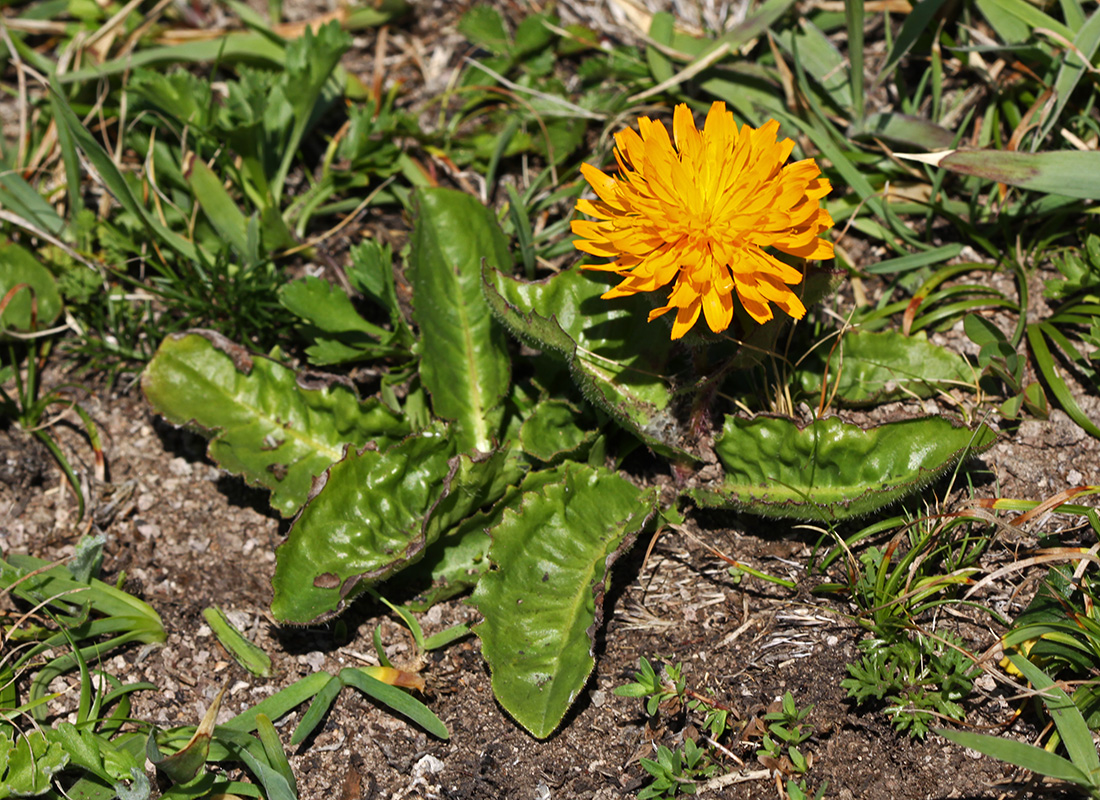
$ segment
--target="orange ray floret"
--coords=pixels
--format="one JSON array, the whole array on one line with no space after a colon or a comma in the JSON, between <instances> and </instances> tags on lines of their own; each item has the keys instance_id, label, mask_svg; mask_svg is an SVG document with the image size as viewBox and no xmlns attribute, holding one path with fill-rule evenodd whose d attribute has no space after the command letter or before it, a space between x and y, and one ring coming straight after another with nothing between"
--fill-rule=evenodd
<instances>
[{"instance_id":1,"label":"orange ray floret","mask_svg":"<svg viewBox=\"0 0 1100 800\"><path fill-rule=\"evenodd\" d=\"M794 318L803 318L806 308L790 286L802 283L802 272L772 256L764 248L811 260L833 258L833 244L820 237L834 222L820 203L832 188L812 158L784 165L795 144L790 139L776 140L779 124L772 119L758 129L737 126L723 102L714 102L701 132L686 104L675 107L671 139L665 125L646 117L638 118L638 131L627 129L615 134L618 175L613 177L586 163L580 169L599 199L577 201L577 210L595 220L577 219L572 224L578 250L613 261L584 268L616 272L624 280L602 296L607 299L653 291L673 283L667 305L650 312L649 321L675 308L672 339L682 338L702 314L712 332L726 331L734 315L734 296L748 314L760 324L773 318L772 303Z\"/></svg>"}]
</instances>

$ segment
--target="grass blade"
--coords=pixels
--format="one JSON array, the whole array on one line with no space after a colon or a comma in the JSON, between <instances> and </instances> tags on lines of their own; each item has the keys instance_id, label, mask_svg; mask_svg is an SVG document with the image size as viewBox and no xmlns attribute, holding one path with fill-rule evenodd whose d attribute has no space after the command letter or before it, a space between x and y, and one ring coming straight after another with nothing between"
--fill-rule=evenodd
<instances>
[{"instance_id":1,"label":"grass blade","mask_svg":"<svg viewBox=\"0 0 1100 800\"><path fill-rule=\"evenodd\" d=\"M984 754L1029 770L1038 774L1056 778L1087 787L1093 786L1087 775L1067 759L1048 752L1038 747L1011 739L969 732L938 729L938 733L951 741Z\"/></svg>"},{"instance_id":2,"label":"grass blade","mask_svg":"<svg viewBox=\"0 0 1100 800\"><path fill-rule=\"evenodd\" d=\"M342 669L339 676L344 683L361 691L396 712L406 717L433 735L444 740L449 739L449 733L443 722L426 706L402 690L379 681L358 668L349 668Z\"/></svg>"},{"instance_id":3,"label":"grass blade","mask_svg":"<svg viewBox=\"0 0 1100 800\"><path fill-rule=\"evenodd\" d=\"M845 0L845 12L848 34L848 54L850 62L850 75L852 102L852 113L854 121L861 121L864 116L864 76L863 71L864 33L863 29L864 21L864 5L863 0Z\"/></svg>"},{"instance_id":4,"label":"grass blade","mask_svg":"<svg viewBox=\"0 0 1100 800\"><path fill-rule=\"evenodd\" d=\"M1057 369L1044 336L1050 323L1034 323L1027 326L1027 338L1032 350L1036 367L1062 409L1083 429L1091 435L1100 438L1100 428L1090 420L1074 399L1064 379L1058 374Z\"/></svg>"}]
</instances>

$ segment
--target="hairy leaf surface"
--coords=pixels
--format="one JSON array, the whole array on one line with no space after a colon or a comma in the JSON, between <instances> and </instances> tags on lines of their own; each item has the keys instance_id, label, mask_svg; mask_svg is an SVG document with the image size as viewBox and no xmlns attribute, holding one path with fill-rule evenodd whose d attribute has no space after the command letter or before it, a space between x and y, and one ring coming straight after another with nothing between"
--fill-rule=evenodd
<instances>
[{"instance_id":1,"label":"hairy leaf surface","mask_svg":"<svg viewBox=\"0 0 1100 800\"><path fill-rule=\"evenodd\" d=\"M541 739L552 733L584 685L593 667L592 638L602 617L602 602L611 562L656 510L656 492L643 492L613 472L570 463L527 479L537 488L524 492L518 508L509 508L493 531L489 556L494 568L482 577L472 599L486 620L475 629L482 641L484 655L491 668L494 694L505 709L530 732ZM547 474L555 477L552 483L545 481Z\"/></svg>"},{"instance_id":2,"label":"hairy leaf surface","mask_svg":"<svg viewBox=\"0 0 1100 800\"><path fill-rule=\"evenodd\" d=\"M996 433L983 423L974 432L939 416L894 422L866 430L835 417L820 419L802 428L790 420L763 416L748 420L727 416L724 429L716 441L716 452L725 472L725 479L716 486L689 490L688 495L703 505L734 508L765 516L825 521L843 519L872 512L923 488L967 455L985 450L996 441Z\"/></svg>"},{"instance_id":3,"label":"hairy leaf surface","mask_svg":"<svg viewBox=\"0 0 1100 800\"><path fill-rule=\"evenodd\" d=\"M268 358L255 357L218 334L208 331L194 331L166 337L142 376L142 389L154 409L174 424L195 426L211 438L209 453L225 470L244 476L249 483L271 489L271 504L285 516L290 516L306 501L314 478L343 456L345 444L357 449L371 442L388 445L409 432L407 423L376 400L361 402L353 388L333 376L298 374Z\"/></svg>"},{"instance_id":4,"label":"hairy leaf surface","mask_svg":"<svg viewBox=\"0 0 1100 800\"><path fill-rule=\"evenodd\" d=\"M540 282L525 282L486 268L483 272L485 293L494 312L514 334L536 346L564 357L585 397L600 406L659 454L696 460L676 444L680 438L679 424L670 409L671 393L666 373L672 345L665 326L647 323L645 314L639 313L636 299L600 300L613 278L572 268Z\"/></svg>"}]
</instances>

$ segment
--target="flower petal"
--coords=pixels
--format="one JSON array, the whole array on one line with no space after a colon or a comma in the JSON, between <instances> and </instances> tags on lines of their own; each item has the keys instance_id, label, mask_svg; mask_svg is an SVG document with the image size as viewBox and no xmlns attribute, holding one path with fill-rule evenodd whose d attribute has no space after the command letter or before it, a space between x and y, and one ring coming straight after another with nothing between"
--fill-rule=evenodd
<instances>
[{"instance_id":1,"label":"flower petal","mask_svg":"<svg viewBox=\"0 0 1100 800\"><path fill-rule=\"evenodd\" d=\"M662 122L646 117L637 118L637 131L628 128L614 134L618 174L613 177L586 163L580 171L599 199L578 199L577 211L593 219L572 222L577 250L609 259L608 263L583 266L617 273L624 279L602 296L610 299L672 286L667 304L648 313L651 320L676 308L672 338L681 338L703 315L710 330L724 332L732 322L735 300L760 324L773 318L772 303L796 319L805 315L805 306L792 286L802 283L803 271L774 257L768 250L806 259L832 258L834 246L820 236L834 224L821 202L832 188L812 158L786 164L795 144L790 138L779 139L779 123L771 119L758 129L738 125L724 103L714 102L700 131L686 103L674 108L671 132Z\"/></svg>"}]
</instances>

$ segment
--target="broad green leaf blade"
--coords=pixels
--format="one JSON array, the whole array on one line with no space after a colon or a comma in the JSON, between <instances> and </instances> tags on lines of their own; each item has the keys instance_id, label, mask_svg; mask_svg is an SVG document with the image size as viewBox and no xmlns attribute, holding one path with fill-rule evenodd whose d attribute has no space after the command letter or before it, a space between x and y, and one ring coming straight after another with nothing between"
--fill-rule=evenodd
<instances>
[{"instance_id":1,"label":"broad green leaf blade","mask_svg":"<svg viewBox=\"0 0 1100 800\"><path fill-rule=\"evenodd\" d=\"M715 485L690 489L687 494L702 505L734 508L763 516L825 521L844 519L869 513L922 489L967 455L983 451L996 441L996 433L983 423L975 432L941 417L897 421L866 430L835 417L820 419L802 428L787 419L761 416L748 420L727 416L723 432L717 437L715 450L726 472L724 480Z\"/></svg>"},{"instance_id":2,"label":"broad green leaf blade","mask_svg":"<svg viewBox=\"0 0 1100 800\"><path fill-rule=\"evenodd\" d=\"M430 189L418 191L418 215L413 232L408 274L414 290L415 319L421 330L421 377L432 398L433 408L437 416L454 421L454 433L460 450L491 451L502 419L500 403L510 384L510 364L503 331L486 302L481 289L481 267L483 260L494 267L509 269L512 262L506 239L492 213L473 197L453 190Z\"/></svg>"},{"instance_id":3,"label":"broad green leaf blade","mask_svg":"<svg viewBox=\"0 0 1100 800\"><path fill-rule=\"evenodd\" d=\"M1031 153L995 150L949 150L944 152L927 154L895 154L900 158L918 161L940 167L961 174L970 175L1035 191L1084 199L1100 199L1100 151L1059 151Z\"/></svg>"},{"instance_id":4,"label":"broad green leaf blade","mask_svg":"<svg viewBox=\"0 0 1100 800\"><path fill-rule=\"evenodd\" d=\"M289 517L306 501L314 478L343 456L346 445L356 449L372 442L387 445L409 432L408 424L376 400L361 402L352 386L333 376L300 375L268 358L256 357L214 332L195 331L166 337L142 376L142 389L155 410L176 425L194 425L211 436L209 453L222 467L272 491L271 503L280 513Z\"/></svg>"},{"instance_id":5,"label":"broad green leaf blade","mask_svg":"<svg viewBox=\"0 0 1100 800\"><path fill-rule=\"evenodd\" d=\"M939 734L956 743L992 757L1031 771L1037 774L1064 780L1078 785L1088 787L1092 785L1087 775L1066 759L1038 747L1011 739L962 731L936 729Z\"/></svg>"},{"instance_id":6,"label":"broad green leaf blade","mask_svg":"<svg viewBox=\"0 0 1100 800\"><path fill-rule=\"evenodd\" d=\"M367 321L358 313L345 292L339 286L315 277L307 277L300 280L291 281L279 288L279 301L284 307L326 332L337 333L348 331L358 331L374 337L384 336L387 331Z\"/></svg>"},{"instance_id":7,"label":"broad green leaf blade","mask_svg":"<svg viewBox=\"0 0 1100 800\"><path fill-rule=\"evenodd\" d=\"M647 312L639 306L641 298L599 299L609 286L607 274L571 268L543 281L527 283L490 269L483 270L485 293L494 312L516 336L542 349L564 357L578 386L589 401L604 408L613 418L658 453L679 459L697 460L677 445L681 437L680 425L671 408L672 392L667 374L672 346L666 326L646 322Z\"/></svg>"},{"instance_id":8,"label":"broad green leaf blade","mask_svg":"<svg viewBox=\"0 0 1100 800\"><path fill-rule=\"evenodd\" d=\"M816 395L820 393L823 375L828 381L826 396L847 405L857 406L891 401L908 397L928 397L943 389L976 387L978 376L973 367L959 354L929 342L923 331L908 337L896 331L874 332L852 330L844 334L838 346L831 352L824 346L818 348L805 368L796 374L803 391Z\"/></svg>"},{"instance_id":9,"label":"broad green leaf blade","mask_svg":"<svg viewBox=\"0 0 1100 800\"><path fill-rule=\"evenodd\" d=\"M495 55L504 56L511 50L512 44L499 11L486 5L475 5L462 15L457 24L458 31L472 43L481 47Z\"/></svg>"},{"instance_id":10,"label":"broad green leaf blade","mask_svg":"<svg viewBox=\"0 0 1100 800\"><path fill-rule=\"evenodd\" d=\"M300 625L318 622L341 613L361 590L420 559L425 549L446 530L498 498L519 475L515 461L503 450L475 460L467 455L454 456L454 445L441 426L434 426L382 452L367 449L350 453L325 474L295 521L287 541L278 548L272 609L278 620Z\"/></svg>"},{"instance_id":11,"label":"broad green leaf blade","mask_svg":"<svg viewBox=\"0 0 1100 800\"><path fill-rule=\"evenodd\" d=\"M314 342L306 351L311 363L323 366L379 357L406 354L403 348L389 344L395 336L384 329L365 320L356 310L347 294L338 286L315 277L308 277L282 285L277 293L280 304L305 321L303 334Z\"/></svg>"},{"instance_id":12,"label":"broad green leaf blade","mask_svg":"<svg viewBox=\"0 0 1100 800\"><path fill-rule=\"evenodd\" d=\"M486 620L474 629L483 642L483 653L492 671L492 686L499 703L534 736L544 739L553 732L584 685L595 663L591 653L592 637L602 618L602 602L610 563L657 509L655 492L644 492L610 471L569 463L554 470L557 480L538 491L525 492L519 508L506 511L503 521L492 531L490 558L495 568L481 578L472 600Z\"/></svg>"},{"instance_id":13,"label":"broad green leaf blade","mask_svg":"<svg viewBox=\"0 0 1100 800\"><path fill-rule=\"evenodd\" d=\"M362 668L349 668L342 669L338 676L344 684L356 688L417 724L433 735L444 740L449 739L449 732L443 722L426 706L401 689L387 684L367 674Z\"/></svg>"},{"instance_id":14,"label":"broad green leaf blade","mask_svg":"<svg viewBox=\"0 0 1100 800\"><path fill-rule=\"evenodd\" d=\"M343 612L352 598L367 585L420 557L425 541L426 516L441 494L448 491L458 465L451 462L454 445L439 425L409 437L383 453L372 449L350 452L321 477L291 528L287 541L278 548L272 611L281 622L308 624Z\"/></svg>"},{"instance_id":15,"label":"broad green leaf blade","mask_svg":"<svg viewBox=\"0 0 1100 800\"><path fill-rule=\"evenodd\" d=\"M663 50L656 46L652 45L646 47L645 55L647 64L655 84L663 83L673 77L674 69L670 60ZM652 16L649 32L649 37L655 45L663 45L671 47L674 33L675 17L667 12L658 12Z\"/></svg>"},{"instance_id":16,"label":"broad green leaf blade","mask_svg":"<svg viewBox=\"0 0 1100 800\"><path fill-rule=\"evenodd\" d=\"M42 731L32 729L21 735L17 736L14 747L7 751L7 774L0 789L7 788L17 796L36 796L45 794L49 789L53 776L62 770L69 762L69 756L59 742L48 740Z\"/></svg>"},{"instance_id":17,"label":"broad green leaf blade","mask_svg":"<svg viewBox=\"0 0 1100 800\"><path fill-rule=\"evenodd\" d=\"M423 559L405 575L412 584L419 582L430 583L430 588L407 606L412 612L423 612L436 603L476 586L482 574L489 569L488 552L490 545L489 531L500 523L506 510L518 510L526 492L537 492L559 479L557 473L551 469L529 473L518 486L509 486L490 510L476 513L462 521L428 548Z\"/></svg>"},{"instance_id":18,"label":"broad green leaf blade","mask_svg":"<svg viewBox=\"0 0 1100 800\"><path fill-rule=\"evenodd\" d=\"M32 253L19 245L9 242L0 242L0 303L8 297L7 305L0 309L0 339L4 338L4 330L10 330L25 333L50 327L61 313L62 303L55 279L48 269L39 262Z\"/></svg>"},{"instance_id":19,"label":"broad green leaf blade","mask_svg":"<svg viewBox=\"0 0 1100 800\"><path fill-rule=\"evenodd\" d=\"M555 463L565 458L583 459L584 453L598 435L597 431L583 429L575 423L581 412L571 404L562 400L549 399L538 404L524 422L519 433L519 444L525 453L547 463Z\"/></svg>"}]
</instances>

